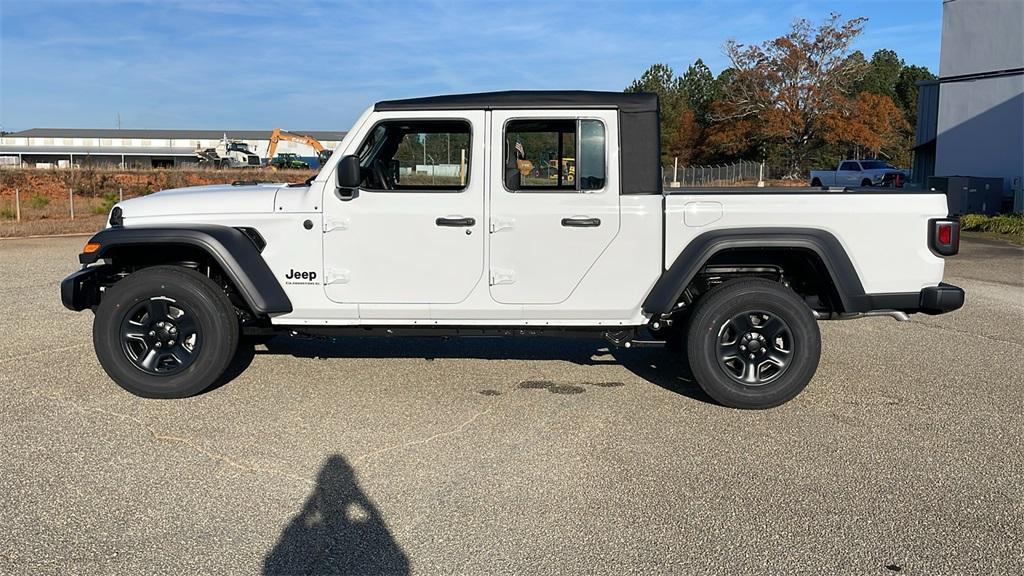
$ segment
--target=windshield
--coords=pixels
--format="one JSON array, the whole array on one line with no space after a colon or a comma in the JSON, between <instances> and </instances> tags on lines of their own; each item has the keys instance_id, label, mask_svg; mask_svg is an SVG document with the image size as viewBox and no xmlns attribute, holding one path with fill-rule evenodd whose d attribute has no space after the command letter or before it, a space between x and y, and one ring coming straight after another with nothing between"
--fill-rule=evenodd
<instances>
[{"instance_id":1,"label":"windshield","mask_svg":"<svg viewBox=\"0 0 1024 576\"><path fill-rule=\"evenodd\" d=\"M242 143L235 142L228 145L228 150L235 151L246 152L246 153L250 152L247 143Z\"/></svg>"},{"instance_id":2,"label":"windshield","mask_svg":"<svg viewBox=\"0 0 1024 576\"><path fill-rule=\"evenodd\" d=\"M895 169L892 165L886 162L874 160L868 160L866 161L861 161L861 165L863 170L884 169Z\"/></svg>"}]
</instances>

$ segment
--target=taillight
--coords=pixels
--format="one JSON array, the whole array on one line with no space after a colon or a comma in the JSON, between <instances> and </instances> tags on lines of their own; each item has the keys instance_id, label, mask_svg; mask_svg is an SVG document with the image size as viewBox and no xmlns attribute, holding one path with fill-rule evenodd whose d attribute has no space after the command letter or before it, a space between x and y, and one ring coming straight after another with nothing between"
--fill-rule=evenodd
<instances>
[{"instance_id":1,"label":"taillight","mask_svg":"<svg viewBox=\"0 0 1024 576\"><path fill-rule=\"evenodd\" d=\"M933 219L929 221L929 244L932 251L938 255L943 256L951 256L957 254L959 250L959 221L952 219Z\"/></svg>"}]
</instances>

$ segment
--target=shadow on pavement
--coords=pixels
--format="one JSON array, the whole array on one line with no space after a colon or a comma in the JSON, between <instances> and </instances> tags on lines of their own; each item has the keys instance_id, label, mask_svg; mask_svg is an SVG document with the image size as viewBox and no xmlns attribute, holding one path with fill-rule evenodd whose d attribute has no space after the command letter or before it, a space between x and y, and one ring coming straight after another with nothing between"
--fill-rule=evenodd
<instances>
[{"instance_id":1,"label":"shadow on pavement","mask_svg":"<svg viewBox=\"0 0 1024 576\"><path fill-rule=\"evenodd\" d=\"M583 365L619 365L643 379L671 392L707 403L716 403L695 383L684 352L680 351L672 353L662 348L623 349L612 347L602 339L552 338L463 338L449 339L425 337L381 337L295 338L278 336L266 342L266 350L257 350L256 354L289 355L296 357L329 359L340 358L422 358L428 360L440 359L531 360L561 360Z\"/></svg>"},{"instance_id":2,"label":"shadow on pavement","mask_svg":"<svg viewBox=\"0 0 1024 576\"><path fill-rule=\"evenodd\" d=\"M201 393L204 394L211 392L229 383L242 374L249 366L255 357L256 352L253 346L240 343L233 357L224 373L208 388Z\"/></svg>"},{"instance_id":3,"label":"shadow on pavement","mask_svg":"<svg viewBox=\"0 0 1024 576\"><path fill-rule=\"evenodd\" d=\"M375 505L359 487L353 470L341 455L335 454L329 457L319 473L316 486L305 502L303 508L290 522L264 560L263 575L401 575L409 573L409 560L395 541Z\"/></svg>"}]
</instances>

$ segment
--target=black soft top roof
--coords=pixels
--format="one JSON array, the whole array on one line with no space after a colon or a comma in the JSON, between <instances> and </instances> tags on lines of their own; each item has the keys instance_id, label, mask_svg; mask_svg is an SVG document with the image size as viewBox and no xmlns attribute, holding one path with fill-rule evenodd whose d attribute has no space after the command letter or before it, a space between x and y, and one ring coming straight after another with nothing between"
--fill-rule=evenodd
<instances>
[{"instance_id":1,"label":"black soft top roof","mask_svg":"<svg viewBox=\"0 0 1024 576\"><path fill-rule=\"evenodd\" d=\"M376 111L443 110L474 109L581 108L590 108L615 109L628 113L658 112L658 101L655 93L632 93L589 91L501 91L467 94L447 95L377 102L375 106Z\"/></svg>"}]
</instances>

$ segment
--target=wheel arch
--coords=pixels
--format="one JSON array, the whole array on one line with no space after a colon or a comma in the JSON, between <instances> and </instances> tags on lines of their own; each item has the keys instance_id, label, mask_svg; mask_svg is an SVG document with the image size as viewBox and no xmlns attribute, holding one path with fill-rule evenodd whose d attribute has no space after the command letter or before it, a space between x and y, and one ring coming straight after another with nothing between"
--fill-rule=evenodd
<instances>
[{"instance_id":1,"label":"wheel arch","mask_svg":"<svg viewBox=\"0 0 1024 576\"><path fill-rule=\"evenodd\" d=\"M99 244L99 248L93 252L80 254L80 262L86 266L102 260L111 260L116 265L118 260L129 261L133 264L150 265L185 262L199 253L210 259L232 284L251 311L258 315L266 315L292 312L291 302L260 253L262 238L232 227L216 225L192 225L194 226L112 227L102 230L89 240L89 244Z\"/></svg>"},{"instance_id":2,"label":"wheel arch","mask_svg":"<svg viewBox=\"0 0 1024 576\"><path fill-rule=\"evenodd\" d=\"M665 270L645 299L642 310L650 314L664 314L672 311L684 292L710 262L731 252L758 253L768 256L772 254L802 254L813 256L827 274L839 307L846 313L866 310L866 296L860 279L845 249L836 237L828 231L814 228L735 228L708 231L694 238L676 258L671 266Z\"/></svg>"}]
</instances>

